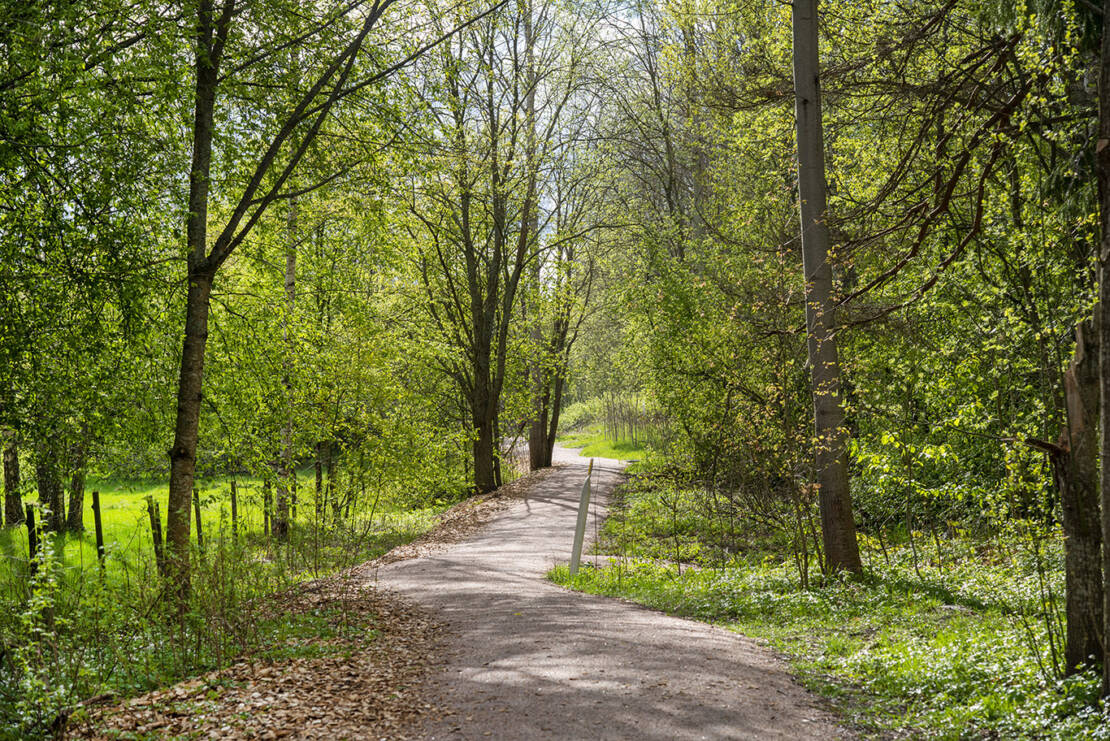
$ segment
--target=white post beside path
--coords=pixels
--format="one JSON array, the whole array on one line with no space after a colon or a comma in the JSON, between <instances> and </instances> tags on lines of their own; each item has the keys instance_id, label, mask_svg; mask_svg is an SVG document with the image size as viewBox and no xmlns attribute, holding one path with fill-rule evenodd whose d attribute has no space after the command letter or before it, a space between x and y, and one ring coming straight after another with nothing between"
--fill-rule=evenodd
<instances>
[{"instance_id":1,"label":"white post beside path","mask_svg":"<svg viewBox=\"0 0 1110 741\"><path fill-rule=\"evenodd\" d=\"M590 459L587 476L582 489L569 569L571 575L576 574L579 566L583 544L591 493L591 479L594 460Z\"/></svg>"}]
</instances>

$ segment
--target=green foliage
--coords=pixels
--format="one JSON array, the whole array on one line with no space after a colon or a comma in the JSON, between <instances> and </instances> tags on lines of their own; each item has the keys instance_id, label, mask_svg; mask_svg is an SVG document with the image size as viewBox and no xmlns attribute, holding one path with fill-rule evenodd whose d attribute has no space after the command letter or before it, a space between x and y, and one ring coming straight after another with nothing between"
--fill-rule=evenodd
<instances>
[{"instance_id":1,"label":"green foliage","mask_svg":"<svg viewBox=\"0 0 1110 741\"><path fill-rule=\"evenodd\" d=\"M565 407L562 411L560 422L560 434L566 434L580 433L585 429L601 423L604 413L602 398L595 397L587 400L577 401Z\"/></svg>"},{"instance_id":2,"label":"green foliage","mask_svg":"<svg viewBox=\"0 0 1110 741\"><path fill-rule=\"evenodd\" d=\"M861 579L810 577L811 588L802 588L799 561L785 557L791 532L768 527L743 507L731 523L717 515L704 491L675 488L651 472L652 463L617 490L594 552L604 555L571 578L563 566L549 574L556 582L592 593L627 598L666 612L717 623L762 639L789 656L803 683L829 697L845 716L879 738L890 732L945 738L1106 738L1106 711L1096 707L1100 680L1094 671L1063 679L1061 656L1061 598L1064 586L1062 542L1058 531L1046 532L1037 521L1015 521L987 537L953 529L942 533L887 529L861 534L860 545L866 571Z\"/></svg>"},{"instance_id":3,"label":"green foliage","mask_svg":"<svg viewBox=\"0 0 1110 741\"><path fill-rule=\"evenodd\" d=\"M169 613L162 580L156 573L143 485L93 480L89 484L101 488L107 556L103 570L97 563L93 533L45 537L37 575L29 581L25 528L9 528L0 533L5 559L0 568L0 638L5 646L0 685L0 737L42 736L63 722L82 699L107 692L124 696L149 690L224 665L246 653L276 659L319 654L328 640L355 629L372 639L370 627L342 623L332 614L286 610L283 596L304 582L350 568L414 538L431 528L443 506L413 509L390 494L370 500L356 498L351 515L336 521L329 507L317 516L311 496L303 494L289 542L281 544L262 536L260 482L240 479L239 532L232 537L225 483L211 482L202 497L206 547L193 549L193 588L184 624ZM310 492L309 477L302 475L301 492Z\"/></svg>"}]
</instances>

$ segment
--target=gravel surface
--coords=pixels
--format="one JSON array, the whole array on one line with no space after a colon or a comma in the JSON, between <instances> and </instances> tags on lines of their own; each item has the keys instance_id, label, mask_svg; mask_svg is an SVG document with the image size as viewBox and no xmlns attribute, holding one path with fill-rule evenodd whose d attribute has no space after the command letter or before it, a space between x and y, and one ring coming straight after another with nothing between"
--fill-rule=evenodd
<instances>
[{"instance_id":1,"label":"gravel surface","mask_svg":"<svg viewBox=\"0 0 1110 741\"><path fill-rule=\"evenodd\" d=\"M545 580L544 575L554 564L568 562L579 494L588 463L570 451L557 451L559 468L529 484L523 497L498 513L475 535L438 552L382 566L373 575L379 585L412 599L445 624L440 668L432 671L427 697L437 711L426 716L415 735L429 739L842 739L852 737L791 676L780 660L759 644L721 628L668 616L622 601L568 591ZM595 514L588 525L592 535L608 494L620 479L620 462L597 459L594 471Z\"/></svg>"}]
</instances>

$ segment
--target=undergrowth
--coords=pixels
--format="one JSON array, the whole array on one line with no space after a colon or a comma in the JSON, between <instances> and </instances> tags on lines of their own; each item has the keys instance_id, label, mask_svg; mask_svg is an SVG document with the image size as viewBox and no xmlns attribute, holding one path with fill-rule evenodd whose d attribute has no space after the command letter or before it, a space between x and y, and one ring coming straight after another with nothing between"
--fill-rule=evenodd
<instances>
[{"instance_id":1,"label":"undergrowth","mask_svg":"<svg viewBox=\"0 0 1110 741\"><path fill-rule=\"evenodd\" d=\"M1065 679L1059 674L1062 583L1062 556L1058 538L1030 543L1018 527L980 539L961 533L932 537L918 532L911 545L907 533L889 532L884 539L861 534L866 567L863 579L825 580L811 578L810 589L801 588L797 566L772 533L744 537L757 529L750 523L730 522L698 510L698 498L633 483L618 493L596 549L611 558L584 567L572 578L563 566L550 573L555 582L591 593L623 597L669 613L721 624L763 640L788 657L801 682L829 699L846 720L872 738L894 735L951 739L979 738L1110 739L1110 718L1096 706L1100 679L1092 671Z\"/></svg>"},{"instance_id":2,"label":"undergrowth","mask_svg":"<svg viewBox=\"0 0 1110 741\"><path fill-rule=\"evenodd\" d=\"M132 517L134 505L120 506L128 514L113 520L104 567L97 563L92 532L44 537L34 575L27 552L25 527L6 530L0 587L0 740L59 736L88 697L127 697L223 666L246 654L275 659L314 655L320 643L347 623L334 615L286 609L286 597L299 583L332 574L375 557L430 530L443 505L408 511L380 501L338 520L325 512L318 523L308 506L287 543L279 543L256 530L232 533L225 516L208 521L204 548L194 542L190 602L183 619L169 609L165 582L158 576L147 523Z\"/></svg>"}]
</instances>

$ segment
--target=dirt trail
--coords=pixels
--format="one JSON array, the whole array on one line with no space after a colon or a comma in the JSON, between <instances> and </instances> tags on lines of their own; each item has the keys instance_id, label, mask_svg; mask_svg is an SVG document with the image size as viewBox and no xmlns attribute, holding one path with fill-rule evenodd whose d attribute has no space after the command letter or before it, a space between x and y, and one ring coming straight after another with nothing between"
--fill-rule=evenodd
<instances>
[{"instance_id":1,"label":"dirt trail","mask_svg":"<svg viewBox=\"0 0 1110 741\"><path fill-rule=\"evenodd\" d=\"M446 624L445 667L431 677L431 702L449 712L425 720L421 733L427 739L834 739L851 737L790 676L784 665L759 644L720 628L668 616L621 601L567 591L543 579L553 564L568 561L578 498L587 462L568 451L558 451L560 468L530 486L527 497L504 510L476 535L439 552L383 566L371 578L417 602ZM595 465L595 498L601 506L620 477L620 463L598 459Z\"/></svg>"}]
</instances>

